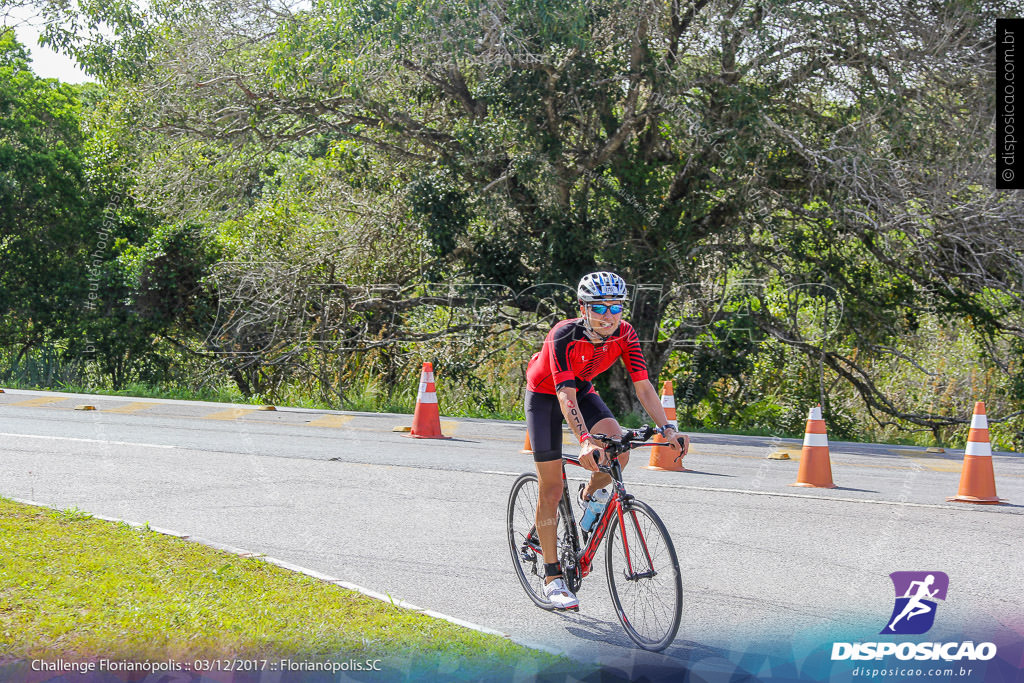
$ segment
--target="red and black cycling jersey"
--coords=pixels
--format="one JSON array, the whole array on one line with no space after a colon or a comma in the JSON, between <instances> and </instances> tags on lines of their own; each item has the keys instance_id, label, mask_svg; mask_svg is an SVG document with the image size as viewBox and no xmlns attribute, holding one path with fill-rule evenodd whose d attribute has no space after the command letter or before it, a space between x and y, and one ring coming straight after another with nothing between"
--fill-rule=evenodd
<instances>
[{"instance_id":1,"label":"red and black cycling jersey","mask_svg":"<svg viewBox=\"0 0 1024 683\"><path fill-rule=\"evenodd\" d=\"M546 337L541 351L533 355L527 367L527 389L536 393L555 394L558 387L574 385L578 392L585 393L593 390L591 380L609 368L621 356L631 379L635 382L648 378L647 368L635 329L628 323L623 321L612 335L602 344L594 344L588 339L582 318L563 320L556 324Z\"/></svg>"}]
</instances>

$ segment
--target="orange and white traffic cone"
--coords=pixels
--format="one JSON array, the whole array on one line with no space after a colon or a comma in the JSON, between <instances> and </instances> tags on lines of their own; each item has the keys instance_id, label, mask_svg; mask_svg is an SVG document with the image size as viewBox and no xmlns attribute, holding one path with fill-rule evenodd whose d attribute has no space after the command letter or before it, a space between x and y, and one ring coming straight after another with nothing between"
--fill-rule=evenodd
<instances>
[{"instance_id":1,"label":"orange and white traffic cone","mask_svg":"<svg viewBox=\"0 0 1024 683\"><path fill-rule=\"evenodd\" d=\"M805 429L805 436L799 468L797 481L789 486L806 487L836 488L832 478L829 449L826 428L822 415L821 406L819 405L810 409Z\"/></svg>"},{"instance_id":2,"label":"orange and white traffic cone","mask_svg":"<svg viewBox=\"0 0 1024 683\"><path fill-rule=\"evenodd\" d=\"M681 465L682 454L667 446L654 446L651 450L649 462L647 469L666 471L688 471ZM676 422L676 413L673 385L672 381L664 381L661 402L669 421ZM653 441L660 443L667 443L663 435L657 434L653 437Z\"/></svg>"},{"instance_id":3,"label":"orange and white traffic cone","mask_svg":"<svg viewBox=\"0 0 1024 683\"><path fill-rule=\"evenodd\" d=\"M527 430L525 438L524 445L520 453L527 454L531 454L535 451L533 451L530 439L529 433Z\"/></svg>"},{"instance_id":4,"label":"orange and white traffic cone","mask_svg":"<svg viewBox=\"0 0 1024 683\"><path fill-rule=\"evenodd\" d=\"M421 377L411 431L408 436L416 438L448 439L441 431L433 368L431 362L423 362Z\"/></svg>"},{"instance_id":5,"label":"orange and white traffic cone","mask_svg":"<svg viewBox=\"0 0 1024 683\"><path fill-rule=\"evenodd\" d=\"M995 483L987 418L984 403L978 400L975 405L967 442L958 493L955 497L946 498L948 501L984 504L998 504L1004 502L997 497Z\"/></svg>"}]
</instances>

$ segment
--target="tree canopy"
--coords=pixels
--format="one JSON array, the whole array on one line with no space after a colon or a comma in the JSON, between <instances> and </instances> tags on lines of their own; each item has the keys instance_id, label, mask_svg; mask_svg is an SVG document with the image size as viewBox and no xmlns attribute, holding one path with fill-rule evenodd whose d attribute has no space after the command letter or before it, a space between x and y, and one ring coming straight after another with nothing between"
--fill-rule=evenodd
<instances>
[{"instance_id":1,"label":"tree canopy","mask_svg":"<svg viewBox=\"0 0 1024 683\"><path fill-rule=\"evenodd\" d=\"M939 319L947 326L968 325L982 356L1017 387L1021 374L1024 203L1015 194L993 190L994 19L1022 4L979 0L891 3L868 0L693 0L689 2L364 0L149 3L144 10L125 0L114 3L49 4L49 43L74 55L116 95L104 105L118 143L135 155L133 201L168 224L212 227L228 261L209 275L221 286L214 330L192 352L218 356L248 392L275 385L274 372L302 367L324 381L333 358L349 353L401 354L411 344L460 337L497 353L523 340L523 329L574 314L569 286L590 269L614 269L635 286L628 315L642 337L653 372L680 376L694 404L715 392L716 382L747 384L767 357L812 368L801 389L828 401L826 375L855 389L872 416L935 429L964 421L947 407L901 396L882 380L881 367L921 365L905 342ZM636 407L621 371L605 385L622 410Z\"/></svg>"}]
</instances>

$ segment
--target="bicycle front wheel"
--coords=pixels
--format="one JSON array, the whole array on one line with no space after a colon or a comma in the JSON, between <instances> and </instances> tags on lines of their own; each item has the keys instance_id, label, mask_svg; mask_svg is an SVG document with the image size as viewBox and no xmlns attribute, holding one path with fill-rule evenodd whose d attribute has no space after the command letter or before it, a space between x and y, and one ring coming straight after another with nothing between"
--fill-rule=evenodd
<instances>
[{"instance_id":1,"label":"bicycle front wheel","mask_svg":"<svg viewBox=\"0 0 1024 683\"><path fill-rule=\"evenodd\" d=\"M623 525L619 524L618 514L614 516L609 526L606 550L606 569L610 595L618 617L629 637L641 648L652 651L662 651L674 640L680 623L682 607L682 591L680 571L674 546L662 521L647 504L633 500L622 509Z\"/></svg>"}]
</instances>

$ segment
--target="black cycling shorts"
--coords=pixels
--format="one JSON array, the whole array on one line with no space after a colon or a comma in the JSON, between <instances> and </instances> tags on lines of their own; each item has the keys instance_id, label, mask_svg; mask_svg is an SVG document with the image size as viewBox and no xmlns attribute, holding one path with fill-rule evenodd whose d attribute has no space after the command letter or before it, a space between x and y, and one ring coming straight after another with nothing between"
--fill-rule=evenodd
<instances>
[{"instance_id":1,"label":"black cycling shorts","mask_svg":"<svg viewBox=\"0 0 1024 683\"><path fill-rule=\"evenodd\" d=\"M532 392L528 390L525 397L525 411L527 427L535 462L545 462L562 459L562 426L564 418L556 395ZM588 430L603 418L614 418L613 414L596 392L577 394L577 402Z\"/></svg>"}]
</instances>

